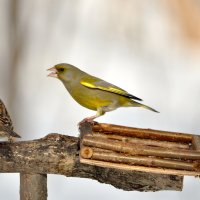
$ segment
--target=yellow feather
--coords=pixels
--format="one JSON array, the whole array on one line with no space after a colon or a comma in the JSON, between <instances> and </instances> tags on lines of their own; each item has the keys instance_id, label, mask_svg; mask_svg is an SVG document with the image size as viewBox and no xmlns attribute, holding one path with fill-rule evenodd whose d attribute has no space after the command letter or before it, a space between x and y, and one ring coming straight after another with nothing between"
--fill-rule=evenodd
<instances>
[{"instance_id":1,"label":"yellow feather","mask_svg":"<svg viewBox=\"0 0 200 200\"><path fill-rule=\"evenodd\" d=\"M129 95L127 92L121 89L116 87L116 88L108 86L109 87L104 87L99 85L95 85L95 84L91 82L87 82L90 80L86 79L88 80L81 80L80 83L84 86L95 89L98 89L114 93L121 95L127 96L128 95Z\"/></svg>"}]
</instances>

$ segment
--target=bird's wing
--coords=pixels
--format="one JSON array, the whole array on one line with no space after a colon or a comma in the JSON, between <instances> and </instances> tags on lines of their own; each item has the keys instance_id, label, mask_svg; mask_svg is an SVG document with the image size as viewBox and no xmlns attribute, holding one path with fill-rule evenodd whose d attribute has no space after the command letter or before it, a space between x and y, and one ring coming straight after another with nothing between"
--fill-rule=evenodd
<instances>
[{"instance_id":1,"label":"bird's wing","mask_svg":"<svg viewBox=\"0 0 200 200\"><path fill-rule=\"evenodd\" d=\"M13 130L12 121L4 104L2 100L0 98L0 124L2 124L7 127L9 127L9 129Z\"/></svg>"},{"instance_id":2,"label":"bird's wing","mask_svg":"<svg viewBox=\"0 0 200 200\"><path fill-rule=\"evenodd\" d=\"M118 87L103 80L93 76L89 76L82 78L80 82L83 86L85 86L89 88L102 90L117 94L118 94L131 99L142 101L143 100L139 98L130 94L126 91Z\"/></svg>"}]
</instances>

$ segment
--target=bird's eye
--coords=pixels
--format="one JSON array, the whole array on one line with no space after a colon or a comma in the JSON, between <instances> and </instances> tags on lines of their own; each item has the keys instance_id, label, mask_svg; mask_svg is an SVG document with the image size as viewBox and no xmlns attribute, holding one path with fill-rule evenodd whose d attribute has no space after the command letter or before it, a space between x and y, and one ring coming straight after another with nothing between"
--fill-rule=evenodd
<instances>
[{"instance_id":1,"label":"bird's eye","mask_svg":"<svg viewBox=\"0 0 200 200\"><path fill-rule=\"evenodd\" d=\"M62 72L64 71L64 68L60 68L59 71Z\"/></svg>"}]
</instances>

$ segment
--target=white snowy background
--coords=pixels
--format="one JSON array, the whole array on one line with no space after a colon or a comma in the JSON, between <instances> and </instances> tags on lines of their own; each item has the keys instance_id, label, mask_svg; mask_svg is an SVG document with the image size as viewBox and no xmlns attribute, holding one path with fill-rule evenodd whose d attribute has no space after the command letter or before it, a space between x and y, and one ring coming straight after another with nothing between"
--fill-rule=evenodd
<instances>
[{"instance_id":1,"label":"white snowy background","mask_svg":"<svg viewBox=\"0 0 200 200\"><path fill-rule=\"evenodd\" d=\"M159 115L144 109L134 108L120 108L101 117L97 121L124 125L199 134L200 130L200 99L200 0L195 0L153 0L147 1L133 0L19 0L0 0L0 98L5 102L14 122L16 132L20 133L23 140L40 138L51 132L57 132L74 136L78 136L77 123L94 112L80 106L69 95L60 81L47 77L47 69L58 63L64 62L72 64L91 74L104 79L143 99L144 103L160 111ZM48 175L48 200L76 200L83 199L108 200L113 199L118 200L127 199L143 200L170 199L187 200L191 198L195 200L200 199L200 179L187 176L184 180L184 187L182 192L167 191L147 193L135 192L128 192L116 189L109 185L99 183L93 180L66 177L57 175ZM0 199L11 200L19 199L19 174L0 174Z\"/></svg>"}]
</instances>

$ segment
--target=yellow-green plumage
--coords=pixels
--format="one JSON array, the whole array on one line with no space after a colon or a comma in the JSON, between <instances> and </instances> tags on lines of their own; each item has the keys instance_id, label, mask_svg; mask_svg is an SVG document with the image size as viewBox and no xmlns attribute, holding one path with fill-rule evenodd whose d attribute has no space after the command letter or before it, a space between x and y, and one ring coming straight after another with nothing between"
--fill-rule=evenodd
<instances>
[{"instance_id":1,"label":"yellow-green plumage","mask_svg":"<svg viewBox=\"0 0 200 200\"><path fill-rule=\"evenodd\" d=\"M61 63L48 70L54 71L49 76L56 77L61 80L68 91L73 98L81 105L89 109L98 111L96 115L86 119L92 120L97 117L104 114L106 112L114 110L120 107L143 107L152 111L157 112L157 111L147 106L137 102L135 100L141 101L141 99L130 94L124 90L116 86L96 77L90 75L82 71L74 66L69 64Z\"/></svg>"}]
</instances>

